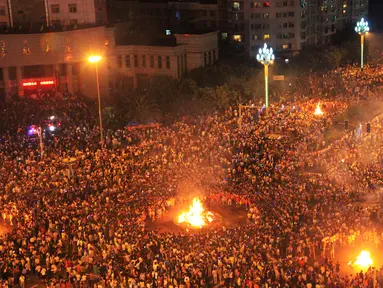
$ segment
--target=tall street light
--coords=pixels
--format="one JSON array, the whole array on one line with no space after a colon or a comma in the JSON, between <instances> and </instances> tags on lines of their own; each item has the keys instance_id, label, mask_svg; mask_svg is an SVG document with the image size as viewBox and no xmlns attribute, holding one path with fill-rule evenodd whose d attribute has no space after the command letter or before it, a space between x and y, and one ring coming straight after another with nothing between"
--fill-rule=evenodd
<instances>
[{"instance_id":1,"label":"tall street light","mask_svg":"<svg viewBox=\"0 0 383 288\"><path fill-rule=\"evenodd\" d=\"M101 104L100 91L99 82L98 63L101 59L101 56L97 55L93 55L88 57L88 61L95 64L96 76L96 80L98 99L98 105L99 119L99 123L101 142L101 149L102 149L104 145L103 134L102 115Z\"/></svg>"},{"instance_id":2,"label":"tall street light","mask_svg":"<svg viewBox=\"0 0 383 288\"><path fill-rule=\"evenodd\" d=\"M269 102L268 95L268 66L273 64L275 59L272 48L267 48L267 44L265 43L263 48L260 48L256 57L257 61L264 65L265 85L265 106L267 109L269 105L268 102Z\"/></svg>"},{"instance_id":3,"label":"tall street light","mask_svg":"<svg viewBox=\"0 0 383 288\"><path fill-rule=\"evenodd\" d=\"M369 28L368 23L366 20L365 22L363 17L357 24L355 28L355 31L361 35L361 69L363 69L364 45L364 35L369 32Z\"/></svg>"}]
</instances>

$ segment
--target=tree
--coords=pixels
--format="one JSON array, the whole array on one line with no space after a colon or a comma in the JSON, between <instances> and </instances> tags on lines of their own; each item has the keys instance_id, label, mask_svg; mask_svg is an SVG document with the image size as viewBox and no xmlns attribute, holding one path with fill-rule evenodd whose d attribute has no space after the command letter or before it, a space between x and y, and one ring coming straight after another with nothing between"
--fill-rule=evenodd
<instances>
[{"instance_id":1,"label":"tree","mask_svg":"<svg viewBox=\"0 0 383 288\"><path fill-rule=\"evenodd\" d=\"M326 51L325 55L326 61L327 59L328 64L331 68L335 69L339 67L345 55L345 50L341 47L332 46L331 48Z\"/></svg>"},{"instance_id":2,"label":"tree","mask_svg":"<svg viewBox=\"0 0 383 288\"><path fill-rule=\"evenodd\" d=\"M151 119L158 121L162 119L162 113L159 107L149 96L147 91L138 91L133 94L131 98L128 99L127 103L128 107L128 111L127 116L128 114L129 119L135 119L141 123Z\"/></svg>"},{"instance_id":3,"label":"tree","mask_svg":"<svg viewBox=\"0 0 383 288\"><path fill-rule=\"evenodd\" d=\"M121 124L123 125L124 123L121 123L121 117L120 112L117 107L118 106L107 106L109 107L105 107L102 112L103 114L103 122L106 128L114 129L118 128Z\"/></svg>"}]
</instances>

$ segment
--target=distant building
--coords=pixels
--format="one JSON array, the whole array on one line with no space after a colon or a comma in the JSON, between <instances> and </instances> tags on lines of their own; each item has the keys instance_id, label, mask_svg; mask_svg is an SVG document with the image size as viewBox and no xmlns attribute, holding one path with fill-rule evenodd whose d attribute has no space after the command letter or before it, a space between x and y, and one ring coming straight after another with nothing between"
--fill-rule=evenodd
<instances>
[{"instance_id":1,"label":"distant building","mask_svg":"<svg viewBox=\"0 0 383 288\"><path fill-rule=\"evenodd\" d=\"M24 28L31 29L43 26L71 26L89 24L107 24L107 9L106 0L0 0L0 25L17 28Z\"/></svg>"},{"instance_id":2,"label":"distant building","mask_svg":"<svg viewBox=\"0 0 383 288\"><path fill-rule=\"evenodd\" d=\"M90 97L96 97L95 69L94 64L88 63L87 57L93 54L99 54L103 57L99 64L100 88L103 96L125 91L132 88L146 85L152 81L162 77L181 78L187 70L211 64L218 59L218 31L199 34L169 34L164 30L161 37L151 40L147 37L142 37L148 41L143 43L138 37L127 37L116 42L116 28L101 26L92 28L57 32L16 34L12 33L0 34L0 64L1 72L0 93L26 95L31 95L40 90L49 90L54 89L58 91L79 92Z\"/></svg>"}]
</instances>

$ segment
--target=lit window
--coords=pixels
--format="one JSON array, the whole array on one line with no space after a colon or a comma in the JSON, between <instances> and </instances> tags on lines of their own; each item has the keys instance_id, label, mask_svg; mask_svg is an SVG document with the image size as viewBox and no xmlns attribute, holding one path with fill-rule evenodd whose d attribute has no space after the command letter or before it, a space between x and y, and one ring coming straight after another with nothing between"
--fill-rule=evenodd
<instances>
[{"instance_id":1,"label":"lit window","mask_svg":"<svg viewBox=\"0 0 383 288\"><path fill-rule=\"evenodd\" d=\"M347 8L347 4L343 4L343 8Z\"/></svg>"},{"instance_id":2,"label":"lit window","mask_svg":"<svg viewBox=\"0 0 383 288\"><path fill-rule=\"evenodd\" d=\"M347 14L347 10L343 10L343 14Z\"/></svg>"},{"instance_id":3,"label":"lit window","mask_svg":"<svg viewBox=\"0 0 383 288\"><path fill-rule=\"evenodd\" d=\"M263 7L270 7L270 2L267 1L263 3Z\"/></svg>"},{"instance_id":4,"label":"lit window","mask_svg":"<svg viewBox=\"0 0 383 288\"><path fill-rule=\"evenodd\" d=\"M60 6L58 5L51 5L51 10L52 14L56 14L60 13Z\"/></svg>"},{"instance_id":5,"label":"lit window","mask_svg":"<svg viewBox=\"0 0 383 288\"><path fill-rule=\"evenodd\" d=\"M258 35L254 34L252 38L254 39L252 40L258 40Z\"/></svg>"},{"instance_id":6,"label":"lit window","mask_svg":"<svg viewBox=\"0 0 383 288\"><path fill-rule=\"evenodd\" d=\"M171 35L171 30L167 29L166 30L166 34L167 36Z\"/></svg>"},{"instance_id":7,"label":"lit window","mask_svg":"<svg viewBox=\"0 0 383 288\"><path fill-rule=\"evenodd\" d=\"M264 40L270 39L270 34L264 34Z\"/></svg>"},{"instance_id":8,"label":"lit window","mask_svg":"<svg viewBox=\"0 0 383 288\"><path fill-rule=\"evenodd\" d=\"M233 35L233 40L236 42L242 42L242 35Z\"/></svg>"},{"instance_id":9,"label":"lit window","mask_svg":"<svg viewBox=\"0 0 383 288\"><path fill-rule=\"evenodd\" d=\"M240 3L238 2L233 2L233 10L239 11L240 9Z\"/></svg>"},{"instance_id":10,"label":"lit window","mask_svg":"<svg viewBox=\"0 0 383 288\"><path fill-rule=\"evenodd\" d=\"M283 44L282 47L282 49L288 49L289 47L289 45L287 44Z\"/></svg>"},{"instance_id":11,"label":"lit window","mask_svg":"<svg viewBox=\"0 0 383 288\"><path fill-rule=\"evenodd\" d=\"M228 36L228 33L224 32L221 34L221 39L223 40L227 40Z\"/></svg>"},{"instance_id":12,"label":"lit window","mask_svg":"<svg viewBox=\"0 0 383 288\"><path fill-rule=\"evenodd\" d=\"M68 5L69 11L69 13L77 13L77 5L75 4L70 4Z\"/></svg>"}]
</instances>

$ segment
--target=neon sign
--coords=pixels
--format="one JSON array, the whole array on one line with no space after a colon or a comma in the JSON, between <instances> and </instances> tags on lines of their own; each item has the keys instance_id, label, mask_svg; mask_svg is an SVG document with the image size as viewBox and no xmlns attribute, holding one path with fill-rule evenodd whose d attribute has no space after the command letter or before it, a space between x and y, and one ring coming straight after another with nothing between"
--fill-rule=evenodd
<instances>
[{"instance_id":1,"label":"neon sign","mask_svg":"<svg viewBox=\"0 0 383 288\"><path fill-rule=\"evenodd\" d=\"M29 86L37 86L37 82L24 82L23 85L24 87Z\"/></svg>"},{"instance_id":2,"label":"neon sign","mask_svg":"<svg viewBox=\"0 0 383 288\"><path fill-rule=\"evenodd\" d=\"M38 84L42 86L47 85L53 85L56 83L52 80L43 80L45 81L35 82L37 81L25 82L22 84L24 87L28 87L37 86Z\"/></svg>"},{"instance_id":3,"label":"neon sign","mask_svg":"<svg viewBox=\"0 0 383 288\"><path fill-rule=\"evenodd\" d=\"M40 85L53 85L54 83L54 81L53 80L50 80L46 81L42 81L41 80Z\"/></svg>"}]
</instances>

